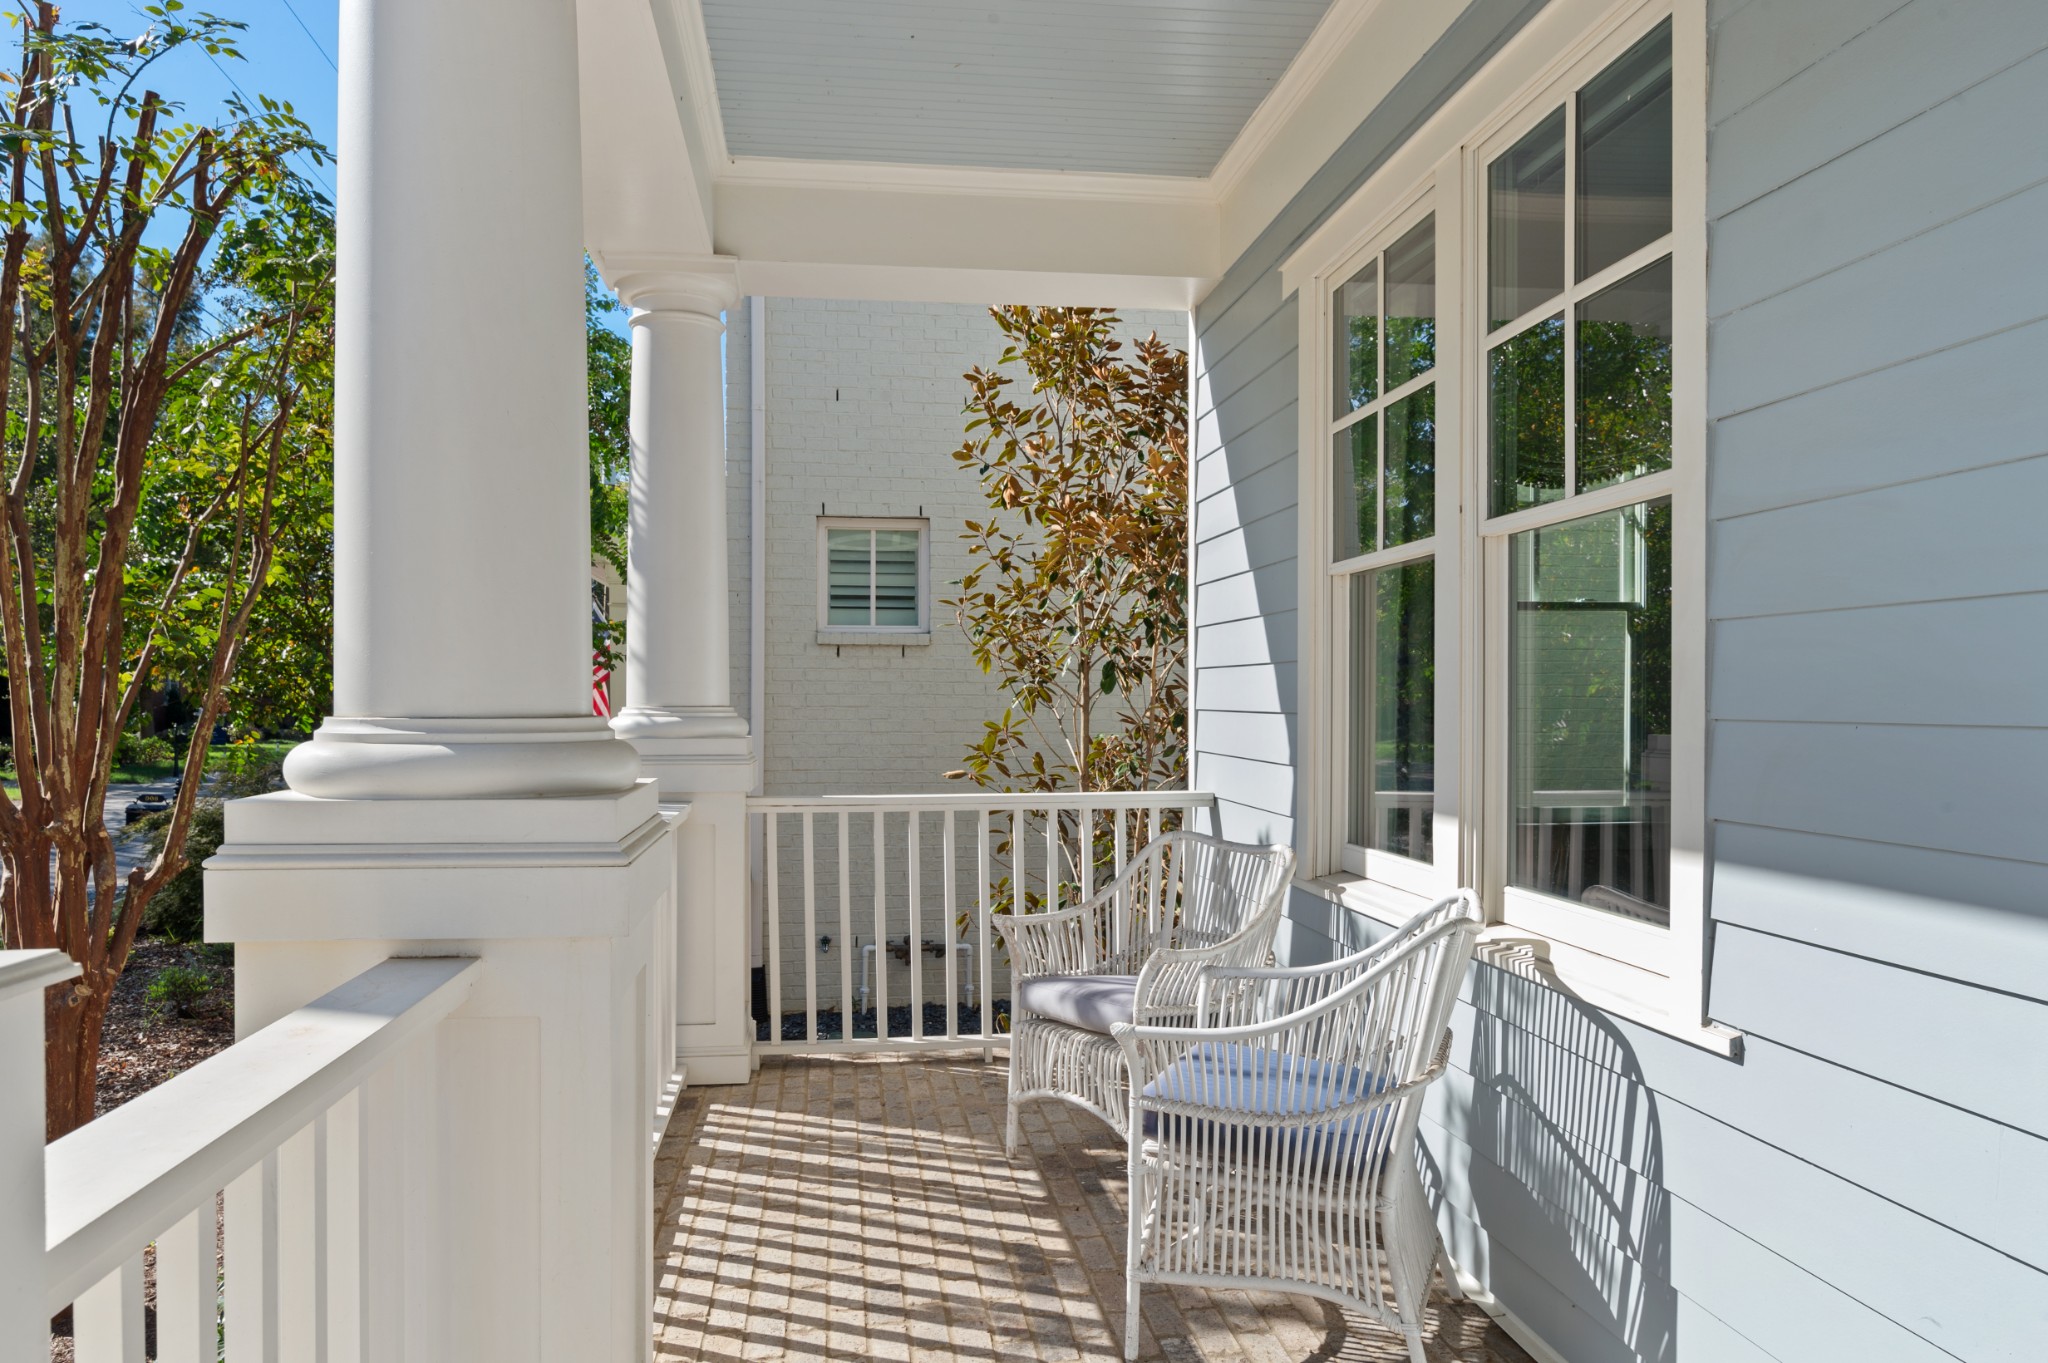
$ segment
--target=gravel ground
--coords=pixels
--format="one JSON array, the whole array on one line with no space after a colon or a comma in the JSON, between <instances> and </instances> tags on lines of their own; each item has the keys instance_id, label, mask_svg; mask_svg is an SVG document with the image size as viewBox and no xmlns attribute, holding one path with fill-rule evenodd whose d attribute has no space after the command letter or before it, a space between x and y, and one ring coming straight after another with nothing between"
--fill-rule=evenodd
<instances>
[{"instance_id":1,"label":"gravel ground","mask_svg":"<svg viewBox=\"0 0 2048 1363\"><path fill-rule=\"evenodd\" d=\"M923 1005L922 1025L917 1034L923 1036L946 1036L945 1005L932 1001ZM888 1015L888 1035L892 1037L912 1036L912 1005L891 1006ZM818 1031L820 1039L838 1040L843 1036L844 1016L836 1008L818 1013ZM780 1038L786 1042L807 1039L806 1014L800 1011L783 1013ZM957 1004L957 1035L972 1036L981 1033L981 1008ZM876 1037L876 1009L854 1011L852 1018L854 1039L864 1039ZM1000 1030L1011 1011L1009 999L995 1000L994 1009ZM769 1021L756 1018L756 1040L769 1041Z\"/></svg>"}]
</instances>

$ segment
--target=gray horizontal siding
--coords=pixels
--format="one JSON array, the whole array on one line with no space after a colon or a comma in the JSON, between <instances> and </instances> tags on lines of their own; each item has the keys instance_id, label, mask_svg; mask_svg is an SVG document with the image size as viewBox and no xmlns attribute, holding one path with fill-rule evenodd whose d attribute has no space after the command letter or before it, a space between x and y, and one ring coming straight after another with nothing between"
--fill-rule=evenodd
<instances>
[{"instance_id":1,"label":"gray horizontal siding","mask_svg":"<svg viewBox=\"0 0 2048 1363\"><path fill-rule=\"evenodd\" d=\"M2034 1360L2048 1337L2048 1104L2037 1074L2048 1039L2048 615L2048 381L2048 141L2048 7L2029 0L1713 0L1709 8L1709 738L1713 1017L1746 1033L1745 1056L1731 1062L1482 962L1457 1009L1454 1069L1427 1101L1424 1158L1452 1251L1523 1321L1573 1361ZM1291 482L1297 478L1295 317L1272 265L1395 147L1438 93L1453 86L1535 7L1474 5L1197 310L1197 536L1197 727L1197 780L1220 794L1225 831L1264 838L1292 827L1297 621ZM1367 921L1297 891L1277 948L1290 961L1326 958L1378 934Z\"/></svg>"}]
</instances>

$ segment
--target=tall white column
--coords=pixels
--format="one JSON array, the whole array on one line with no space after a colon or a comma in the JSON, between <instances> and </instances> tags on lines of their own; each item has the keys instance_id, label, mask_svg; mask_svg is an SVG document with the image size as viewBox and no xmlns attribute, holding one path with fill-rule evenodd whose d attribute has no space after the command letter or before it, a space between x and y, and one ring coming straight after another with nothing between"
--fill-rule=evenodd
<instances>
[{"instance_id":1,"label":"tall white column","mask_svg":"<svg viewBox=\"0 0 2048 1363\"><path fill-rule=\"evenodd\" d=\"M675 824L633 748L592 715L576 0L343 0L341 33L340 280L336 477L336 711L286 765L291 790L228 804L224 847L205 866L207 936L236 943L236 1024L246 1034L394 955L458 956L479 961L472 992L385 1089L365 1090L371 1112L403 1113L406 1142L372 1149L362 1171L380 1239L404 1252L366 1262L366 1327L379 1363L541 1363L650 1357L651 1149L673 1038ZM305 1228L281 1212L280 1234Z\"/></svg>"},{"instance_id":2,"label":"tall white column","mask_svg":"<svg viewBox=\"0 0 2048 1363\"><path fill-rule=\"evenodd\" d=\"M754 1035L748 988L746 794L756 785L756 762L748 727L732 706L725 481L723 311L739 301L731 259L608 255L599 263L633 312L632 469L627 642L627 705L613 728L637 748L666 800L688 803L690 817L678 830L676 953L677 1051L692 1084L742 1083L750 1076Z\"/></svg>"},{"instance_id":3,"label":"tall white column","mask_svg":"<svg viewBox=\"0 0 2048 1363\"><path fill-rule=\"evenodd\" d=\"M722 258L657 260L606 258L622 300L632 309L631 476L627 653L627 701L613 728L632 740L746 738L748 725L733 708L730 669L724 419L723 312L738 302L733 260Z\"/></svg>"},{"instance_id":4,"label":"tall white column","mask_svg":"<svg viewBox=\"0 0 2048 1363\"><path fill-rule=\"evenodd\" d=\"M339 120L335 500L335 714L286 766L292 788L320 797L385 798L588 793L626 789L639 773L634 754L591 715L578 75L574 0L347 0L343 7Z\"/></svg>"}]
</instances>

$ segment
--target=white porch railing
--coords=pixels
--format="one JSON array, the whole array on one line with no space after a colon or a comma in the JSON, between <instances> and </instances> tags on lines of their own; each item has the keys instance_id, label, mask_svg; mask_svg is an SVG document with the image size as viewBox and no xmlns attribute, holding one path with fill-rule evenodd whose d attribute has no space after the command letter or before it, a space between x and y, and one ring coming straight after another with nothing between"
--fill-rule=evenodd
<instances>
[{"instance_id":1,"label":"white porch railing","mask_svg":"<svg viewBox=\"0 0 2048 1363\"><path fill-rule=\"evenodd\" d=\"M154 1241L156 1363L214 1363L224 1343L228 1359L318 1358L337 1363L396 1356L394 1341L379 1336L396 1325L412 1227L407 1201L431 1196L432 1102L434 1027L466 998L478 967L473 959L389 959L322 997L46 1148L45 1315L72 1305L76 1363L140 1363L144 1356L144 1250Z\"/></svg>"},{"instance_id":2,"label":"white porch railing","mask_svg":"<svg viewBox=\"0 0 2048 1363\"><path fill-rule=\"evenodd\" d=\"M1195 810L1213 810L1213 795L1178 790L1126 793L933 794L749 799L750 824L764 860L758 902L768 1013L767 1033L756 1049L770 1053L1008 1043L997 1005L1007 997L1008 973L989 919L1019 896L1034 909L1074 902L1109 880L1158 832L1184 826ZM908 1005L908 1019L891 1025L892 1001Z\"/></svg>"}]
</instances>

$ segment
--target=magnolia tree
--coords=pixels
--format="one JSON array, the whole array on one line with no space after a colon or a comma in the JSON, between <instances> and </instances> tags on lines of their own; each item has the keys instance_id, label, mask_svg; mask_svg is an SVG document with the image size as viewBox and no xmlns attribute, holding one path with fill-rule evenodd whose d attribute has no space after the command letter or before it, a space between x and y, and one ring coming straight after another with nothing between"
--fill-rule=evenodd
<instances>
[{"instance_id":1,"label":"magnolia tree","mask_svg":"<svg viewBox=\"0 0 2048 1363\"><path fill-rule=\"evenodd\" d=\"M1009 343L996 366L969 372L968 437L954 459L980 479L991 514L965 526L971 565L950 601L983 671L994 677L1008 701L955 775L986 787L1033 790L1133 790L1176 788L1186 781L1188 450L1186 353L1151 336L1129 344L1117 337L1118 316L1100 309L1005 307L990 310Z\"/></svg>"},{"instance_id":2,"label":"magnolia tree","mask_svg":"<svg viewBox=\"0 0 2048 1363\"><path fill-rule=\"evenodd\" d=\"M64 949L83 971L47 996L48 1133L54 1138L91 1119L102 1020L150 898L179 871L209 745L260 591L274 580L282 504L328 454L322 404L332 352L331 223L324 204L298 184L286 160L322 152L288 105L232 102L218 121L193 123L143 82L162 55L184 47L233 60L235 25L209 17L184 20L169 0L142 12L149 31L126 41L93 24L60 28L54 5L11 16L21 48L0 145L5 182L0 292L8 336L0 352L5 449L0 474L0 612L19 795L0 794L0 922L6 946ZM157 854L123 876L102 814L116 746L161 657L179 649L191 658L198 718Z\"/></svg>"}]
</instances>

